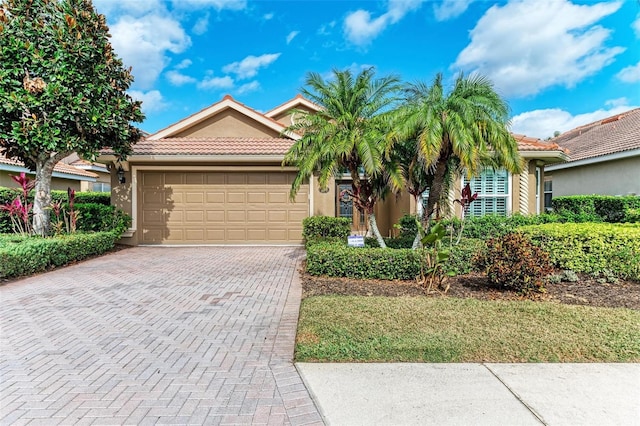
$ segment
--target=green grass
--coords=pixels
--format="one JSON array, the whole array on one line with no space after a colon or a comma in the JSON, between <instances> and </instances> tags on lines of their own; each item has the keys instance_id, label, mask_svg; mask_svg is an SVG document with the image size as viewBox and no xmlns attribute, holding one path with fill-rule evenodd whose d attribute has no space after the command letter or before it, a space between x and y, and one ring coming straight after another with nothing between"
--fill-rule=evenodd
<instances>
[{"instance_id":1,"label":"green grass","mask_svg":"<svg viewBox=\"0 0 640 426\"><path fill-rule=\"evenodd\" d=\"M640 362L640 311L625 309L597 308L528 301L481 301L473 299L403 297L399 298L369 297L319 296L302 300L296 345L296 361L357 362L631 362Z\"/></svg>"}]
</instances>

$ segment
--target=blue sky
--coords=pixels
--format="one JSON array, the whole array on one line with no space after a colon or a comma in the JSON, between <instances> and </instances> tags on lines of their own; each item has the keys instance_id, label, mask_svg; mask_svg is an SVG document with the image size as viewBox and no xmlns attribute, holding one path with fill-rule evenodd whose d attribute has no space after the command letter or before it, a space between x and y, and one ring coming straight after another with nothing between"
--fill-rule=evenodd
<instances>
[{"instance_id":1,"label":"blue sky","mask_svg":"<svg viewBox=\"0 0 640 426\"><path fill-rule=\"evenodd\" d=\"M486 1L482 0L292 1L224 0L93 0L96 8L107 16L115 50L128 66L132 66L135 80L130 93L142 102L147 119L141 126L145 131L154 132L218 101L227 94L263 113L295 96L304 84L305 76L310 70L328 76L333 68L357 71L373 65L378 75L398 74L404 82L430 81L441 71L450 84L459 71L481 73L491 78L499 92L512 106L512 131L541 138L640 106L640 0L603 1L531 0Z\"/></svg>"}]
</instances>

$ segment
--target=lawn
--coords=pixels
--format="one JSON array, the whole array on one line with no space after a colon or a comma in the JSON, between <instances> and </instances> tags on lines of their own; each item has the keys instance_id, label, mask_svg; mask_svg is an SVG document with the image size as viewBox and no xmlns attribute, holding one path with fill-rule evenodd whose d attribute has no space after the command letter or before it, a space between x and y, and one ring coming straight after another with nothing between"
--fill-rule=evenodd
<instances>
[{"instance_id":1,"label":"lawn","mask_svg":"<svg viewBox=\"0 0 640 426\"><path fill-rule=\"evenodd\" d=\"M518 301L491 301L445 297L429 298L423 297L314 296L302 300L296 345L296 361L351 362L626 362L640 362L640 311L622 308L602 308L568 305L550 302Z\"/></svg>"}]
</instances>

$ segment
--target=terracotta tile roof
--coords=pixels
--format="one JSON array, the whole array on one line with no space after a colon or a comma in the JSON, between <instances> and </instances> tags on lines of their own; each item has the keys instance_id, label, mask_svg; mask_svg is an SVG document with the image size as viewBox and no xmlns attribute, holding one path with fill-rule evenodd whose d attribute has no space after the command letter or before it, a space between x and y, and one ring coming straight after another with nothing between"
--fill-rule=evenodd
<instances>
[{"instance_id":1,"label":"terracotta tile roof","mask_svg":"<svg viewBox=\"0 0 640 426\"><path fill-rule=\"evenodd\" d=\"M558 144L550 142L543 141L537 138L529 137L524 135L516 134L511 134L516 140L518 144L518 149L521 151L562 151L566 153L566 149L561 148Z\"/></svg>"},{"instance_id":2,"label":"terracotta tile roof","mask_svg":"<svg viewBox=\"0 0 640 426\"><path fill-rule=\"evenodd\" d=\"M154 140L142 140L133 146L134 150L133 155L251 155L284 155L295 141L285 138L257 138L235 137L202 137L200 138L166 138Z\"/></svg>"},{"instance_id":3,"label":"terracotta tile roof","mask_svg":"<svg viewBox=\"0 0 640 426\"><path fill-rule=\"evenodd\" d=\"M573 129L564 133L553 139L553 141L569 150L570 162L590 158L636 149L640 149L640 108L638 108Z\"/></svg>"},{"instance_id":4,"label":"terracotta tile roof","mask_svg":"<svg viewBox=\"0 0 640 426\"><path fill-rule=\"evenodd\" d=\"M96 178L99 176L92 172L84 170L79 169L70 165L60 162L58 162L54 168L54 172L80 176L85 177L92 178ZM15 166L24 167L24 164L18 160L10 159L1 154L0 155L0 163Z\"/></svg>"}]
</instances>

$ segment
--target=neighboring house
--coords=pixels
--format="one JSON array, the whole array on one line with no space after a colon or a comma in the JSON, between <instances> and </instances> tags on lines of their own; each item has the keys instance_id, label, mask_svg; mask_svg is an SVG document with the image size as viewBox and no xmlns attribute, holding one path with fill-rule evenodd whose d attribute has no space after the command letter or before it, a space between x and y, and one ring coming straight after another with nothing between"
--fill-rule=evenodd
<instances>
[{"instance_id":1,"label":"neighboring house","mask_svg":"<svg viewBox=\"0 0 640 426\"><path fill-rule=\"evenodd\" d=\"M590 194L611 195L640 195L640 108L633 110L585 125L559 135L551 141L567 149L569 154L569 160L563 163L545 166L545 189L546 207L550 207L551 198L557 196Z\"/></svg>"},{"instance_id":2,"label":"neighboring house","mask_svg":"<svg viewBox=\"0 0 640 426\"><path fill-rule=\"evenodd\" d=\"M344 216L352 218L354 230L364 230L364 219L355 214L351 200L340 198L341 189L350 187L349 176L334 179L327 190L320 190L316 177L303 185L293 201L289 199L289 191L296 172L295 168L282 166L284 155L300 135L285 132L285 128L297 118L292 110L319 111L318 107L300 95L266 113L261 113L225 96L221 101L145 138L133 146L133 154L125 161L119 163L111 151L104 151L98 161L115 164L111 168L112 202L132 215L133 223L123 242L130 244L295 244L301 243L302 219L310 215ZM521 153L527 162L526 173L516 176L500 173L486 173L474 182L482 200L476 203L478 212L531 213L538 211L541 204L539 197L542 179L542 166L546 163L565 161L567 157L557 146L529 138L518 136ZM403 214L415 212L416 206L411 196L406 193L389 197L378 205L376 215L381 232L386 236L393 232L393 226ZM124 173L124 183L119 183L117 173L120 168Z\"/></svg>"},{"instance_id":3,"label":"neighboring house","mask_svg":"<svg viewBox=\"0 0 640 426\"><path fill-rule=\"evenodd\" d=\"M69 187L77 191L81 190L83 185L87 185L95 183L98 179L98 175L88 170L84 170L62 162L59 162L55 167L52 176L51 190L67 190ZM0 186L12 188L17 186L15 182L9 176L14 175L24 172L34 177L35 173L24 166L22 162L8 158L0 153Z\"/></svg>"},{"instance_id":4,"label":"neighboring house","mask_svg":"<svg viewBox=\"0 0 640 426\"><path fill-rule=\"evenodd\" d=\"M96 181L82 181L80 190L84 192L88 191L99 192L111 192L111 181L110 172L104 164L91 162L81 159L77 154L73 154L61 160L61 162L82 170L89 171L96 175Z\"/></svg>"}]
</instances>

